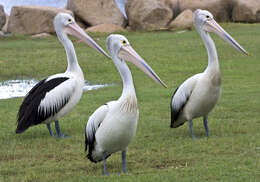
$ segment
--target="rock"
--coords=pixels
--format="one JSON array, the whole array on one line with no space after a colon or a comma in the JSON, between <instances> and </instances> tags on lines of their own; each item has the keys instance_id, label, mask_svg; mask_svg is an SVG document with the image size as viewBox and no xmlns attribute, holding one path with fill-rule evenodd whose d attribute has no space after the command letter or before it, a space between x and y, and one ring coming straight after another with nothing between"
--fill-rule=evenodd
<instances>
[{"instance_id":1,"label":"rock","mask_svg":"<svg viewBox=\"0 0 260 182\"><path fill-rule=\"evenodd\" d=\"M164 3L172 9L174 18L175 18L181 13L179 4L179 0L164 0Z\"/></svg>"},{"instance_id":2,"label":"rock","mask_svg":"<svg viewBox=\"0 0 260 182\"><path fill-rule=\"evenodd\" d=\"M6 33L7 31L9 19L9 15L7 14L5 14L6 18L6 20L5 24L2 28L2 31Z\"/></svg>"},{"instance_id":3,"label":"rock","mask_svg":"<svg viewBox=\"0 0 260 182\"><path fill-rule=\"evenodd\" d=\"M126 22L122 14L115 4L114 0L68 0L67 5L67 9L68 9L74 12L75 16L78 17L87 24L92 26L105 23L108 24L115 24L121 26L125 26Z\"/></svg>"},{"instance_id":4,"label":"rock","mask_svg":"<svg viewBox=\"0 0 260 182\"><path fill-rule=\"evenodd\" d=\"M232 20L236 22L249 22L251 23L260 22L260 1L258 0L237 0L234 6L234 8L232 14Z\"/></svg>"},{"instance_id":5,"label":"rock","mask_svg":"<svg viewBox=\"0 0 260 182\"><path fill-rule=\"evenodd\" d=\"M53 20L53 19L57 13L62 12L73 14L72 12L61 8L48 7L38 6L14 6L11 10L11 14L9 18L8 29L7 31L12 33L27 34L51 33L54 33Z\"/></svg>"},{"instance_id":6,"label":"rock","mask_svg":"<svg viewBox=\"0 0 260 182\"><path fill-rule=\"evenodd\" d=\"M5 37L5 35L3 31L0 31L0 37Z\"/></svg>"},{"instance_id":7,"label":"rock","mask_svg":"<svg viewBox=\"0 0 260 182\"><path fill-rule=\"evenodd\" d=\"M121 27L121 26L113 24L101 24L99 25L93 26L89 28L86 29L87 32L98 32L109 33L118 32L122 32L126 30Z\"/></svg>"},{"instance_id":8,"label":"rock","mask_svg":"<svg viewBox=\"0 0 260 182\"><path fill-rule=\"evenodd\" d=\"M76 23L83 29L85 29L89 27L88 25L87 25L81 20L79 18L75 18Z\"/></svg>"},{"instance_id":9,"label":"rock","mask_svg":"<svg viewBox=\"0 0 260 182\"><path fill-rule=\"evenodd\" d=\"M185 29L191 29L193 25L193 12L191 10L187 9L185 10L180 14L169 24L169 28L172 30Z\"/></svg>"},{"instance_id":10,"label":"rock","mask_svg":"<svg viewBox=\"0 0 260 182\"><path fill-rule=\"evenodd\" d=\"M193 11L195 11L197 9L201 9L210 11L213 15L216 20L219 21L230 21L231 19L232 13L232 9L234 4L234 0L179 0L179 5L180 11L182 11L186 9L190 9Z\"/></svg>"},{"instance_id":11,"label":"rock","mask_svg":"<svg viewBox=\"0 0 260 182\"><path fill-rule=\"evenodd\" d=\"M39 39L49 37L52 35L48 33L39 33L41 34L37 34L30 36L33 38Z\"/></svg>"},{"instance_id":12,"label":"rock","mask_svg":"<svg viewBox=\"0 0 260 182\"><path fill-rule=\"evenodd\" d=\"M0 30L1 30L3 26L4 26L6 22L6 18L4 10L4 8L1 4L0 6Z\"/></svg>"},{"instance_id":13,"label":"rock","mask_svg":"<svg viewBox=\"0 0 260 182\"><path fill-rule=\"evenodd\" d=\"M173 17L173 12L170 8L165 2L166 1L152 0L128 0L127 3L126 7L126 11L128 15L129 21L129 26L130 26L132 30L149 30L149 31L153 30L157 30L163 28L165 28L170 21Z\"/></svg>"}]
</instances>

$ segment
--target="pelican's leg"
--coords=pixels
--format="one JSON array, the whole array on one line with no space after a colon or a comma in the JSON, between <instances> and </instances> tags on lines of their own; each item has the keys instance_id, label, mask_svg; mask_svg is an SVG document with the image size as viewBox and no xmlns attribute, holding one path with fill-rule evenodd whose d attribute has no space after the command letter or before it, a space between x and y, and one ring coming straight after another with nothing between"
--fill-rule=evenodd
<instances>
[{"instance_id":1,"label":"pelican's leg","mask_svg":"<svg viewBox=\"0 0 260 182\"><path fill-rule=\"evenodd\" d=\"M191 136L194 140L195 138L193 130L193 124L192 120L189 121L189 125Z\"/></svg>"},{"instance_id":2,"label":"pelican's leg","mask_svg":"<svg viewBox=\"0 0 260 182\"><path fill-rule=\"evenodd\" d=\"M108 177L109 174L106 169L106 155L104 151L102 154L103 161L104 171L104 175L107 175Z\"/></svg>"},{"instance_id":3,"label":"pelican's leg","mask_svg":"<svg viewBox=\"0 0 260 182\"><path fill-rule=\"evenodd\" d=\"M126 150L123 150L122 153L122 160L123 172L126 173Z\"/></svg>"},{"instance_id":4,"label":"pelican's leg","mask_svg":"<svg viewBox=\"0 0 260 182\"><path fill-rule=\"evenodd\" d=\"M51 128L49 123L47 124L46 125L51 136L54 136Z\"/></svg>"},{"instance_id":5,"label":"pelican's leg","mask_svg":"<svg viewBox=\"0 0 260 182\"><path fill-rule=\"evenodd\" d=\"M204 126L206 131L206 136L209 137L209 133L208 122L207 116L204 116L203 119Z\"/></svg>"},{"instance_id":6,"label":"pelican's leg","mask_svg":"<svg viewBox=\"0 0 260 182\"><path fill-rule=\"evenodd\" d=\"M66 138L67 136L61 132L59 124L59 121L55 121L55 125L56 133L58 138Z\"/></svg>"}]
</instances>

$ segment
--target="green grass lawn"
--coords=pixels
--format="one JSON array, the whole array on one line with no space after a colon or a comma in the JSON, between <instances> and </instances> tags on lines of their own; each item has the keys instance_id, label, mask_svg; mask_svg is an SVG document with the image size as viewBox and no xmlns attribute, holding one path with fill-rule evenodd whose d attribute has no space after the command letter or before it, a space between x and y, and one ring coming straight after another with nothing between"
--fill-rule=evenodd
<instances>
[{"instance_id":1,"label":"green grass lawn","mask_svg":"<svg viewBox=\"0 0 260 182\"><path fill-rule=\"evenodd\" d=\"M79 62L87 80L94 84L115 83L115 85L97 90L89 91L84 93L79 103L72 112L60 120L62 130L73 137L66 139L57 139L50 137L45 125L33 126L21 135L15 134L17 112L23 98L0 100L0 182L43 182L50 181L54 182L65 181L132 181L177 182L188 181L229 181L239 182L260 180L260 37L260 24L222 24L225 30L231 34L249 53L248 57L240 53L216 36L212 35L217 48L222 74L222 96L219 102L209 116L210 137L192 140L190 136L189 129L187 124L175 129L170 129L170 103L173 91L187 78L204 70L207 65L207 54L201 39L195 30L183 33L163 32L134 32L124 33L134 48L149 64L170 88L166 89L157 84L133 65L129 65L133 74L138 100L140 114L137 132L133 142L129 145L127 153L127 174L115 174L121 170L121 154L117 153L111 156L107 161L108 170L112 175L108 177L102 176L102 163L93 164L85 157L84 148L84 134L85 126L89 116L101 105L120 96L122 88L120 76L112 61L102 56L84 44L74 40L75 47ZM49 75L65 71L67 63L64 49L56 37L44 39L33 39L23 36L15 36L0 39L0 81L12 79L24 79L31 78L42 79ZM205 135L202 118L194 119L194 129L195 135L200 137ZM104 48L107 35L99 34L90 35Z\"/></svg>"}]
</instances>

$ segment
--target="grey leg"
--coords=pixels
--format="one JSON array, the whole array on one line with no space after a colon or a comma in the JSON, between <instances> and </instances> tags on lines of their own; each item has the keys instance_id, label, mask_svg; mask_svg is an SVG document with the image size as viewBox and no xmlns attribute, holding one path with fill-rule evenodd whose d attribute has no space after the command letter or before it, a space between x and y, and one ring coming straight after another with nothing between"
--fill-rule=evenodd
<instances>
[{"instance_id":1,"label":"grey leg","mask_svg":"<svg viewBox=\"0 0 260 182\"><path fill-rule=\"evenodd\" d=\"M204 116L203 119L204 127L206 132L206 136L209 137L209 133L208 122L207 116Z\"/></svg>"},{"instance_id":2,"label":"grey leg","mask_svg":"<svg viewBox=\"0 0 260 182\"><path fill-rule=\"evenodd\" d=\"M193 124L192 120L189 121L189 125L191 136L194 140L195 138L193 130Z\"/></svg>"},{"instance_id":3,"label":"grey leg","mask_svg":"<svg viewBox=\"0 0 260 182\"><path fill-rule=\"evenodd\" d=\"M54 136L51 128L49 123L47 124L46 125L51 136Z\"/></svg>"},{"instance_id":4,"label":"grey leg","mask_svg":"<svg viewBox=\"0 0 260 182\"><path fill-rule=\"evenodd\" d=\"M104 175L107 175L108 177L109 174L106 169L106 155L104 151L102 154L103 161L104 171Z\"/></svg>"},{"instance_id":5,"label":"grey leg","mask_svg":"<svg viewBox=\"0 0 260 182\"><path fill-rule=\"evenodd\" d=\"M66 138L67 136L61 132L59 124L59 121L55 121L55 127L58 139L59 138Z\"/></svg>"},{"instance_id":6,"label":"grey leg","mask_svg":"<svg viewBox=\"0 0 260 182\"><path fill-rule=\"evenodd\" d=\"M124 151L126 150L122 151L122 160L123 172L126 173L126 151Z\"/></svg>"}]
</instances>

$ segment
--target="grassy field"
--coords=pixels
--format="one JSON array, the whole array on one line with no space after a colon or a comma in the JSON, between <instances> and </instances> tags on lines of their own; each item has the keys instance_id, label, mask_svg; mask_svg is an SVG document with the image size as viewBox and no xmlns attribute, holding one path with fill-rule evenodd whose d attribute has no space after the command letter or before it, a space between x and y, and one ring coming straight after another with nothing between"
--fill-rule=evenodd
<instances>
[{"instance_id":1,"label":"grassy field","mask_svg":"<svg viewBox=\"0 0 260 182\"><path fill-rule=\"evenodd\" d=\"M203 44L197 32L193 30L185 33L159 32L135 32L125 33L134 48L150 65L167 85L169 89L165 89L154 82L133 65L129 65L132 71L135 83L140 113L137 133L127 152L127 174L115 174L121 170L121 154L117 153L111 156L107 161L107 166L111 176L102 176L102 163L94 164L87 160L84 151L84 134L85 126L89 116L101 105L111 100L117 99L121 93L121 79L112 61L103 57L93 50L82 43L74 42L79 62L85 74L85 79L93 83L116 83L112 86L84 93L79 103L70 114L61 119L61 127L64 132L73 137L66 139L57 139L50 137L45 125L34 126L21 135L15 135L17 111L23 99L19 98L4 100L0 100L0 182L10 182L83 181L147 181L151 182L214 181L239 182L260 180L260 36L260 24L221 24L251 55L246 57L217 37L212 35L217 47L222 73L222 96L218 104L209 116L210 137L191 140L187 123L178 129L170 129L170 102L172 94L176 87L189 77L204 70L207 65L207 54ZM40 40L22 36L15 36L0 39L0 80L35 78L42 79L49 75L65 71L67 63L64 49L55 37ZM202 119L198 118L194 122L194 129L195 135L200 137L205 135ZM99 34L90 35L104 48L107 35Z\"/></svg>"}]
</instances>

